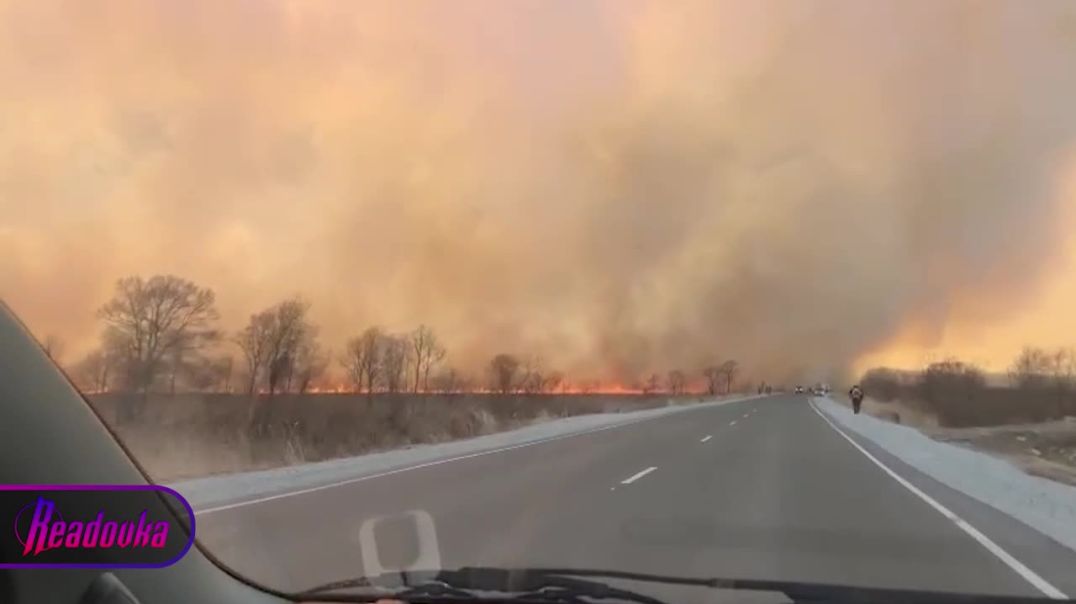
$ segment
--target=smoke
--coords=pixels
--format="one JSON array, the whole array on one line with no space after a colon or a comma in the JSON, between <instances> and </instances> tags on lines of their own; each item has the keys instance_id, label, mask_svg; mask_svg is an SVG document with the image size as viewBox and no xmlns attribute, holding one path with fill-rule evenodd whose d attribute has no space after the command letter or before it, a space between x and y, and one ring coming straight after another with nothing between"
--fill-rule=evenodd
<instances>
[{"instance_id":1,"label":"smoke","mask_svg":"<svg viewBox=\"0 0 1076 604\"><path fill-rule=\"evenodd\" d=\"M455 364L476 370L498 351L525 353L578 375L622 379L729 358L773 380L837 371L903 335L927 344L951 324L987 325L1026 306L1065 242L1067 199L1058 192L1076 130L1076 10L1067 2L544 2L134 2L74 3L0 0L0 116L0 294L40 333L59 333L84 351L98 334L92 311L108 298L114 280L128 274L175 273L216 289L226 325L237 328L250 313L298 292L307 298L327 344L335 347L372 322L401 330L425 321L442 334Z\"/></svg>"}]
</instances>

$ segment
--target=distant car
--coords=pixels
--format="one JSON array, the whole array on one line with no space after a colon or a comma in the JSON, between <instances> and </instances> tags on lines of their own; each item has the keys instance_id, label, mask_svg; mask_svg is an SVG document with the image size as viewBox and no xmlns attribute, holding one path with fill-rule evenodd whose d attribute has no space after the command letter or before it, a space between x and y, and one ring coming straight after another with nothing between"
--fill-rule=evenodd
<instances>
[{"instance_id":1,"label":"distant car","mask_svg":"<svg viewBox=\"0 0 1076 604\"><path fill-rule=\"evenodd\" d=\"M795 393L804 393L804 388L801 386L796 386L795 391Z\"/></svg>"}]
</instances>

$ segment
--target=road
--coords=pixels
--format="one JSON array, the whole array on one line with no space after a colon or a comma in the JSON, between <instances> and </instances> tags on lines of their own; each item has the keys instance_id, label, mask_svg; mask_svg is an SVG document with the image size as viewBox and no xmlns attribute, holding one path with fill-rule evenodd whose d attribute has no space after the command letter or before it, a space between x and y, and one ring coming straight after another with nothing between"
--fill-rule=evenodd
<instances>
[{"instance_id":1,"label":"road","mask_svg":"<svg viewBox=\"0 0 1076 604\"><path fill-rule=\"evenodd\" d=\"M434 520L442 568L465 566L599 568L694 576L720 576L1033 596L1044 595L1013 563L1068 594L1076 594L1076 554L1021 524L926 477L863 442L863 447L908 483L901 484L816 413L805 396L784 395L696 409L628 425L428 466L315 491L197 515L199 539L235 570L269 586L293 590L364 574L358 534L363 519L408 510L424 510ZM993 551L910 489L912 485L981 532L998 551ZM383 544L382 556L391 555L391 544Z\"/></svg>"}]
</instances>

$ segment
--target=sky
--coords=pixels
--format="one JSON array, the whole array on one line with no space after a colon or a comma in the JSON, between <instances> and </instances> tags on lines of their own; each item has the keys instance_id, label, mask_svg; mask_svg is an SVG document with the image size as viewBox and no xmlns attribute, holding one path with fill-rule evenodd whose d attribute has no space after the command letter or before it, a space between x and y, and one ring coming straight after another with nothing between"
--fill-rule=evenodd
<instances>
[{"instance_id":1,"label":"sky","mask_svg":"<svg viewBox=\"0 0 1076 604\"><path fill-rule=\"evenodd\" d=\"M529 356L574 375L619 381L735 357L753 374L776 380L824 377L877 364L911 366L954 353L1000 371L1023 345L1076 346L1076 19L1072 2L938 1L573 1L111 0L89 3L48 0L0 0L0 295L38 336L60 335L70 363L93 348L101 327L94 314L123 275L175 274L215 290L225 329L238 329L252 313L296 294L308 300L325 344L336 350L370 324L403 331L425 322L440 333L456 366L477 372L498 351Z\"/></svg>"}]
</instances>

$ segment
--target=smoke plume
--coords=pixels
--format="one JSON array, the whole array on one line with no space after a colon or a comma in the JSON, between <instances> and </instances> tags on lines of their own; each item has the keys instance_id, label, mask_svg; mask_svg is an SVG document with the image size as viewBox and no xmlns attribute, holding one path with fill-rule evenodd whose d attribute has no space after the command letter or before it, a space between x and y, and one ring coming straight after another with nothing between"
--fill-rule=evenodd
<instances>
[{"instance_id":1,"label":"smoke plume","mask_svg":"<svg viewBox=\"0 0 1076 604\"><path fill-rule=\"evenodd\" d=\"M121 275L175 273L216 290L226 327L238 327L250 313L298 292L308 299L327 344L336 347L370 323L401 330L425 321L443 336L455 365L476 370L498 351L532 354L572 374L623 380L732 357L758 375L780 379L829 373L911 331L926 342L955 322L987 326L1025 306L1065 243L1067 200L1059 189L1076 139L1076 12L1068 1L710 2L619 1L289 2L0 0L0 239L0 294L40 333L60 333L77 350L91 347L99 328L92 315Z\"/></svg>"}]
</instances>

